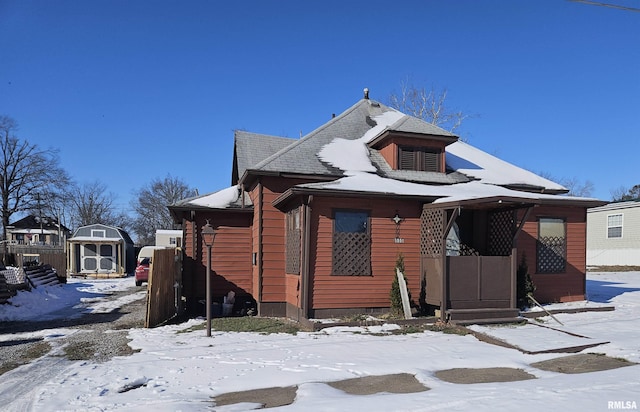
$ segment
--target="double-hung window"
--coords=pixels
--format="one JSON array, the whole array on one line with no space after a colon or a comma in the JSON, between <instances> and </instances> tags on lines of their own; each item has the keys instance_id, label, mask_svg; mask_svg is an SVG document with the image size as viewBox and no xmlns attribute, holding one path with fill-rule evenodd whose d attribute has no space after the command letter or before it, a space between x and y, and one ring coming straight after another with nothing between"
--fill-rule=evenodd
<instances>
[{"instance_id":1,"label":"double-hung window","mask_svg":"<svg viewBox=\"0 0 640 412\"><path fill-rule=\"evenodd\" d=\"M622 238L623 230L623 216L624 215L620 214L607 215L607 238Z\"/></svg>"},{"instance_id":2,"label":"double-hung window","mask_svg":"<svg viewBox=\"0 0 640 412\"><path fill-rule=\"evenodd\" d=\"M369 222L369 214L367 211L355 210L335 210L334 215L333 240L333 251L332 255L333 267L333 275L342 276L371 276L371 244Z\"/></svg>"}]
</instances>

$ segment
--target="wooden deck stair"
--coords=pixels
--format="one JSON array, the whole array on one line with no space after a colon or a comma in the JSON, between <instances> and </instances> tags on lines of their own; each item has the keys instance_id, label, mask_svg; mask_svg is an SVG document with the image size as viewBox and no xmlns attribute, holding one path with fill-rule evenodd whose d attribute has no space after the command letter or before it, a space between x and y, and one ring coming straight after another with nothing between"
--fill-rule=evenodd
<instances>
[{"instance_id":1,"label":"wooden deck stair","mask_svg":"<svg viewBox=\"0 0 640 412\"><path fill-rule=\"evenodd\" d=\"M60 283L55 269L46 263L45 265L38 266L29 268L25 267L24 270L30 284L34 287L42 286L55 285Z\"/></svg>"},{"instance_id":2,"label":"wooden deck stair","mask_svg":"<svg viewBox=\"0 0 640 412\"><path fill-rule=\"evenodd\" d=\"M509 323L516 323L524 320L520 316L520 311L516 308L482 308L480 309L451 309L447 310L448 320L453 323L459 325L482 324Z\"/></svg>"}]
</instances>

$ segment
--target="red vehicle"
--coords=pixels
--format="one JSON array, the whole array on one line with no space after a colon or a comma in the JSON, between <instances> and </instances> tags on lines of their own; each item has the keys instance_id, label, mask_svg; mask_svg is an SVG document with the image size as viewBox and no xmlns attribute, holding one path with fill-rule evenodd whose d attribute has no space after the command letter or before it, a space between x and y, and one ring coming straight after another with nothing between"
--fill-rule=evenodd
<instances>
[{"instance_id":1,"label":"red vehicle","mask_svg":"<svg viewBox=\"0 0 640 412\"><path fill-rule=\"evenodd\" d=\"M143 282L148 282L149 269L150 263L150 258L143 258L139 263L136 268L135 273L135 282L136 286L141 286Z\"/></svg>"}]
</instances>

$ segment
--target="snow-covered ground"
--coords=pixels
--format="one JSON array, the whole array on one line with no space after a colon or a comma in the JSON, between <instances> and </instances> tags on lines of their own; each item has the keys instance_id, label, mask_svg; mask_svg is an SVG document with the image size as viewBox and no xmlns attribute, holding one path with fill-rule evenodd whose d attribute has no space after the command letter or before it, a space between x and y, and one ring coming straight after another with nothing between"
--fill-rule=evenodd
<instances>
[{"instance_id":1,"label":"snow-covered ground","mask_svg":"<svg viewBox=\"0 0 640 412\"><path fill-rule=\"evenodd\" d=\"M268 387L298 385L295 403L272 410L293 411L428 411L437 410L484 411L507 410L606 410L613 406L632 406L640 404L640 365L584 374L562 374L531 368L532 363L566 355L550 354L527 355L519 351L481 342L471 335L461 336L434 332L384 336L368 334L366 328L335 327L312 333L262 335L254 333L214 333L209 339L203 331L176 333L202 321L201 319L154 329L130 330L131 346L141 352L100 364L85 362L59 362L42 383L22 392L22 396L3 406L2 410L71 411L128 410L183 411L217 410L224 411L250 410L256 405L244 404L214 407L211 398L223 393ZM575 337L538 326L480 328L485 332L519 346L537 350L574 343L573 339L608 343L586 350L640 363L640 272L592 273L588 275L589 301L555 306L553 308L613 305L616 311L554 315L563 325L548 317L541 318L542 325L564 330L587 338ZM0 306L0 321L34 319L25 309L39 307L37 318L67 316L73 311L109 311L126 302L126 298L105 304L104 293L131 288L133 299L142 297L134 288L132 278L116 280L74 280L59 289L48 288L29 293L23 292L13 299L14 306ZM408 394L350 395L322 383L357 377L410 372L431 391ZM482 368L487 367L521 368L538 379L515 382L462 385L444 382L433 375L436 371L454 368ZM22 334L0 335L0 343L45 336L52 339L70 332L67 328ZM4 395L12 376L24 376L24 385L30 387L29 364L0 376L0 395ZM372 332L381 332L393 326L367 328ZM120 390L141 384L146 384L128 392ZM556 338L567 335L567 343Z\"/></svg>"}]
</instances>

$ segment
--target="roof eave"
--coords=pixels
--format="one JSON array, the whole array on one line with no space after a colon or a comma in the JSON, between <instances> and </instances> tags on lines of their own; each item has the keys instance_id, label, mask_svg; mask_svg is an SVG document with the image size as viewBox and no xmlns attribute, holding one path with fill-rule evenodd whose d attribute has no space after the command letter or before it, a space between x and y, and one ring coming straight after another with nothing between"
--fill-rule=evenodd
<instances>
[{"instance_id":1,"label":"roof eave","mask_svg":"<svg viewBox=\"0 0 640 412\"><path fill-rule=\"evenodd\" d=\"M559 196L555 199L546 198L542 199L534 199L522 197L510 196L489 196L491 197L477 198L439 202L428 206L430 208L451 208L477 206L487 207L493 204L497 207L514 206L559 206L582 207L588 208L606 203L596 199L576 199Z\"/></svg>"},{"instance_id":2,"label":"roof eave","mask_svg":"<svg viewBox=\"0 0 640 412\"><path fill-rule=\"evenodd\" d=\"M451 136L431 134L413 133L412 132L396 131L392 129L387 128L376 137L368 142L368 146L373 148L377 144L389 137L405 137L412 138L427 139L445 142L447 146L448 145L455 142L460 139L455 135Z\"/></svg>"},{"instance_id":3,"label":"roof eave","mask_svg":"<svg viewBox=\"0 0 640 412\"><path fill-rule=\"evenodd\" d=\"M302 195L336 196L340 197L361 198L391 198L407 200L411 200L427 202L431 202L438 198L437 196L406 195L387 192L375 192L348 190L309 188L294 187L289 189L276 198L272 203L273 206L280 209L296 197Z\"/></svg>"},{"instance_id":4,"label":"roof eave","mask_svg":"<svg viewBox=\"0 0 640 412\"><path fill-rule=\"evenodd\" d=\"M505 184L501 186L511 190L520 191L531 193L533 193L559 195L568 194L569 190L565 188L561 189L556 189L533 185L527 184Z\"/></svg>"}]
</instances>

